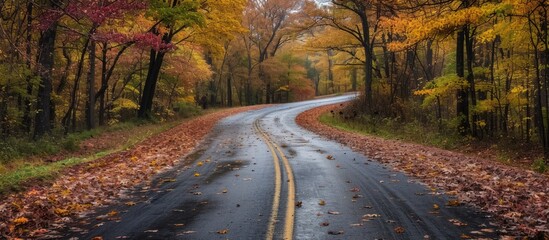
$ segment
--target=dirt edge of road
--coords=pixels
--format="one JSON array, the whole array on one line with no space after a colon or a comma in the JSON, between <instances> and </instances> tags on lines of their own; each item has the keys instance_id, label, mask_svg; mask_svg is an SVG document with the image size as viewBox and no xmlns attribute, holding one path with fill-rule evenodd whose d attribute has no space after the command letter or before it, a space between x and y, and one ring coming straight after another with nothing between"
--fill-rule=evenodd
<instances>
[{"instance_id":1,"label":"dirt edge of road","mask_svg":"<svg viewBox=\"0 0 549 240\"><path fill-rule=\"evenodd\" d=\"M545 238L549 237L549 183L549 176L538 173L505 165L476 157L432 147L392 140L388 140L373 136L367 136L342 130L320 123L318 119L321 115L339 106L339 104L333 104L312 109L299 114L296 120L299 125L315 133L348 146L354 150L362 153L371 158L421 180L435 192L440 191L453 197L457 200L449 202L448 206L465 203L475 206L494 216L499 226L502 235L524 236Z\"/></svg>"},{"instance_id":2,"label":"dirt edge of road","mask_svg":"<svg viewBox=\"0 0 549 240\"><path fill-rule=\"evenodd\" d=\"M124 201L131 189L137 186L150 184L151 180L159 173L167 171L178 164L200 144L221 119L243 112L260 109L266 106L252 106L227 109L194 118L166 131L151 137L130 149L110 154L95 161L79 165L65 170L51 184L39 184L30 188L26 191L5 196L0 203L0 239L32 238L49 239L60 237L58 230L73 222L77 219L93 213L95 209ZM108 215L115 220L118 213L112 212ZM132 202L126 202L125 205L131 206Z\"/></svg>"}]
</instances>

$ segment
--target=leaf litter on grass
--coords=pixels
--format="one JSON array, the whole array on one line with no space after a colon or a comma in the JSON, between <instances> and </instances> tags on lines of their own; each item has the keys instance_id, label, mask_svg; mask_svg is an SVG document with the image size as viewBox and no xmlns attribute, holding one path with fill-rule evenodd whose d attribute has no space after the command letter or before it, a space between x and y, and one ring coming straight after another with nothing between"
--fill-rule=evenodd
<instances>
[{"instance_id":1,"label":"leaf litter on grass","mask_svg":"<svg viewBox=\"0 0 549 240\"><path fill-rule=\"evenodd\" d=\"M25 238L32 233L39 229L47 228L55 223L56 228L63 228L67 223L91 214L96 207L116 204L128 198L128 194L132 188L140 184L150 182L156 174L170 169L180 161L181 157L191 152L197 145L210 131L219 119L241 112L261 108L261 106L228 109L191 119L171 129L157 135L153 136L130 149L105 156L95 161L70 168L60 173L60 177L56 179L50 184L37 185L24 192L3 196L0 205L0 231L4 236L12 238ZM29 220L23 224L22 218ZM63 210L56 213L55 209Z\"/></svg>"},{"instance_id":2,"label":"leaf litter on grass","mask_svg":"<svg viewBox=\"0 0 549 240\"><path fill-rule=\"evenodd\" d=\"M511 233L520 235L525 234L532 236L539 232L549 232L549 225L547 219L549 215L549 176L469 155L395 140L388 140L372 136L367 136L337 129L323 124L318 121L320 115L335 108L338 104L311 109L297 116L296 122L303 127L318 134L346 145L379 162L419 179L426 184L434 189L440 189L449 194L454 195L456 201L446 204L450 207L461 205L462 202L474 205L497 217L501 226ZM432 195L440 195L442 192L434 191Z\"/></svg>"}]
</instances>

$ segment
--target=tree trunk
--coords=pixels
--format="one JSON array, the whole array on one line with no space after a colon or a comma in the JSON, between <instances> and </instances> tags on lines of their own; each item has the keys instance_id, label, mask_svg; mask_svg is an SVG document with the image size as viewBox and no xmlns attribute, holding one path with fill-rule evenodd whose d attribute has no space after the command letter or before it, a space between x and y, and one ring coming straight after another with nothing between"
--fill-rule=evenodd
<instances>
[{"instance_id":1,"label":"tree trunk","mask_svg":"<svg viewBox=\"0 0 549 240\"><path fill-rule=\"evenodd\" d=\"M476 90L474 76L473 68L474 58L474 51L473 47L474 41L474 34L471 30L469 25L466 25L464 28L465 41L467 57L467 72L468 70L467 80L469 87L469 93L471 100L471 105L475 108L477 100L476 97ZM478 137L477 125L478 117L477 113L473 112L472 117L472 133L471 131L473 137Z\"/></svg>"},{"instance_id":2,"label":"tree trunk","mask_svg":"<svg viewBox=\"0 0 549 240\"><path fill-rule=\"evenodd\" d=\"M228 107L232 107L233 106L232 91L232 74L230 70L227 77L227 105Z\"/></svg>"},{"instance_id":3,"label":"tree trunk","mask_svg":"<svg viewBox=\"0 0 549 240\"><path fill-rule=\"evenodd\" d=\"M31 116L31 103L30 98L33 92L33 84L29 75L27 78L27 88L26 90L27 96L25 96L24 105L24 109L22 123L25 132L30 134L31 130L32 121ZM32 41L32 20L33 2L29 1L27 4L27 25L26 32L27 30L26 43L26 64L29 70L31 69L31 57L32 51L31 47Z\"/></svg>"},{"instance_id":4,"label":"tree trunk","mask_svg":"<svg viewBox=\"0 0 549 240\"><path fill-rule=\"evenodd\" d=\"M51 112L50 104L51 100L52 84L52 72L54 64L54 53L57 28L57 22L54 22L49 28L42 32L39 41L38 70L38 74L41 80L38 91L37 111L35 121L35 126L34 137L39 138L51 130L50 116ZM56 4L56 1L52 1L50 6L55 8Z\"/></svg>"},{"instance_id":5,"label":"tree trunk","mask_svg":"<svg viewBox=\"0 0 549 240\"><path fill-rule=\"evenodd\" d=\"M462 88L458 90L456 95L457 99L457 117L460 118L460 122L458 126L458 130L461 135L465 135L468 134L470 129L469 124L469 119L468 92L466 88ZM465 61L464 51L465 43L465 33L464 28L458 32L457 40L456 55L456 71L457 75L460 79L464 79Z\"/></svg>"},{"instance_id":6,"label":"tree trunk","mask_svg":"<svg viewBox=\"0 0 549 240\"><path fill-rule=\"evenodd\" d=\"M94 40L92 39L89 48L89 66L87 78L87 84L88 94L87 92L88 97L86 103L86 126L88 130L95 128L95 72L96 44Z\"/></svg>"},{"instance_id":7,"label":"tree trunk","mask_svg":"<svg viewBox=\"0 0 549 240\"><path fill-rule=\"evenodd\" d=\"M138 117L143 119L146 118L151 118L152 107L154 96L156 86L158 78L164 58L165 52L157 51L151 48L150 54L149 71L148 71L142 96L140 103L140 107L138 113Z\"/></svg>"}]
</instances>

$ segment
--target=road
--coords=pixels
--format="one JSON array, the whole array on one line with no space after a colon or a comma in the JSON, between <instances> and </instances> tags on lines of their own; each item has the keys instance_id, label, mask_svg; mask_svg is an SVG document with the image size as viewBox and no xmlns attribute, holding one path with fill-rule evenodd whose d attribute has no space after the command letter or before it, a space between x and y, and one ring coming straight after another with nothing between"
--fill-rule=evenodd
<instances>
[{"instance_id":1,"label":"road","mask_svg":"<svg viewBox=\"0 0 549 240\"><path fill-rule=\"evenodd\" d=\"M454 207L446 206L450 197L436 193L416 181L371 160L338 143L327 140L299 127L295 122L295 118L300 112L322 105L346 101L354 96L341 96L298 103L275 105L259 110L239 114L221 121L196 153L192 155L193 164L179 167L160 176L152 188L134 192L133 198L138 204L134 206L119 205L114 208L121 212L120 220L102 223L80 238L87 239L100 235L105 239L127 238L134 239L425 239L457 239L471 231L489 227L488 219L471 208L463 206Z\"/></svg>"}]
</instances>

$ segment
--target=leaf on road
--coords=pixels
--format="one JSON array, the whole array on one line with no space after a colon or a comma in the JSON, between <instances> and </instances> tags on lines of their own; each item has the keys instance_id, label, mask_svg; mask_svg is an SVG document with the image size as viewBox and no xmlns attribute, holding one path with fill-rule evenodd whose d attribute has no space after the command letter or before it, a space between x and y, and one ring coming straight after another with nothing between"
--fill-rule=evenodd
<instances>
[{"instance_id":1,"label":"leaf on road","mask_svg":"<svg viewBox=\"0 0 549 240\"><path fill-rule=\"evenodd\" d=\"M360 192L360 189L357 187L353 187L355 188L351 188L350 191L353 192Z\"/></svg>"},{"instance_id":2,"label":"leaf on road","mask_svg":"<svg viewBox=\"0 0 549 240\"><path fill-rule=\"evenodd\" d=\"M223 230L218 230L217 233L220 234L225 235L223 234L228 234L229 232L229 230L227 229L221 229Z\"/></svg>"},{"instance_id":3,"label":"leaf on road","mask_svg":"<svg viewBox=\"0 0 549 240\"><path fill-rule=\"evenodd\" d=\"M342 230L337 231L331 230L327 232L329 233L327 234L332 235L340 235L344 234L344 231Z\"/></svg>"},{"instance_id":4,"label":"leaf on road","mask_svg":"<svg viewBox=\"0 0 549 240\"><path fill-rule=\"evenodd\" d=\"M399 234L401 234L405 232L405 229L403 227L400 226L395 228L394 227L394 231Z\"/></svg>"},{"instance_id":5,"label":"leaf on road","mask_svg":"<svg viewBox=\"0 0 549 240\"><path fill-rule=\"evenodd\" d=\"M201 161L199 161L196 165L199 167L204 165L205 164Z\"/></svg>"},{"instance_id":6,"label":"leaf on road","mask_svg":"<svg viewBox=\"0 0 549 240\"><path fill-rule=\"evenodd\" d=\"M335 160L335 158L331 155L327 155L326 159L327 158L329 160Z\"/></svg>"},{"instance_id":7,"label":"leaf on road","mask_svg":"<svg viewBox=\"0 0 549 240\"><path fill-rule=\"evenodd\" d=\"M179 224L174 224L175 227L181 227L185 226L185 224L177 223Z\"/></svg>"},{"instance_id":8,"label":"leaf on road","mask_svg":"<svg viewBox=\"0 0 549 240\"><path fill-rule=\"evenodd\" d=\"M459 221L461 220L455 219L449 219L449 223L450 222L455 225L458 226L466 226L469 224Z\"/></svg>"},{"instance_id":9,"label":"leaf on road","mask_svg":"<svg viewBox=\"0 0 549 240\"><path fill-rule=\"evenodd\" d=\"M124 204L127 206L134 206L137 204L135 202L131 201L127 202Z\"/></svg>"},{"instance_id":10,"label":"leaf on road","mask_svg":"<svg viewBox=\"0 0 549 240\"><path fill-rule=\"evenodd\" d=\"M339 215L340 213L341 212L333 211L328 211L328 214L335 215Z\"/></svg>"},{"instance_id":11,"label":"leaf on road","mask_svg":"<svg viewBox=\"0 0 549 240\"><path fill-rule=\"evenodd\" d=\"M369 221L373 219L381 217L381 215L377 214L366 214L362 216L362 221Z\"/></svg>"},{"instance_id":12,"label":"leaf on road","mask_svg":"<svg viewBox=\"0 0 549 240\"><path fill-rule=\"evenodd\" d=\"M299 208L302 207L303 202L301 201L297 201L299 202L296 202L295 206Z\"/></svg>"},{"instance_id":13,"label":"leaf on road","mask_svg":"<svg viewBox=\"0 0 549 240\"><path fill-rule=\"evenodd\" d=\"M326 204L325 200L319 200L319 203L318 204L322 206L326 205Z\"/></svg>"},{"instance_id":14,"label":"leaf on road","mask_svg":"<svg viewBox=\"0 0 549 240\"><path fill-rule=\"evenodd\" d=\"M196 172L194 173L194 177L200 177L200 173Z\"/></svg>"},{"instance_id":15,"label":"leaf on road","mask_svg":"<svg viewBox=\"0 0 549 240\"><path fill-rule=\"evenodd\" d=\"M118 212L114 210L113 210L107 214L107 216L112 217L118 215Z\"/></svg>"},{"instance_id":16,"label":"leaf on road","mask_svg":"<svg viewBox=\"0 0 549 240\"><path fill-rule=\"evenodd\" d=\"M453 206L451 207L459 206L460 204L459 200L450 200L445 204L448 206Z\"/></svg>"},{"instance_id":17,"label":"leaf on road","mask_svg":"<svg viewBox=\"0 0 549 240\"><path fill-rule=\"evenodd\" d=\"M440 208L441 207L437 204L433 204L433 209L435 210L439 210Z\"/></svg>"}]
</instances>

